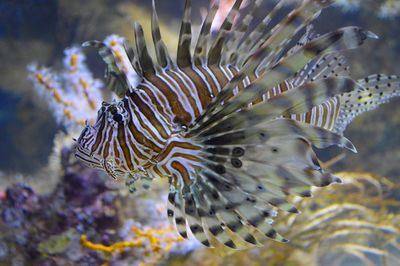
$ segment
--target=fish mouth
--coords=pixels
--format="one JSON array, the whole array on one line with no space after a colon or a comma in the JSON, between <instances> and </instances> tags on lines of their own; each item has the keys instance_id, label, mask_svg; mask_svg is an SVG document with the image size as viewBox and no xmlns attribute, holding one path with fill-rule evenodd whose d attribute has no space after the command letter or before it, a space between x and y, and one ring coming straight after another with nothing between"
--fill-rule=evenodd
<instances>
[{"instance_id":1,"label":"fish mouth","mask_svg":"<svg viewBox=\"0 0 400 266\"><path fill-rule=\"evenodd\" d=\"M75 153L75 157L79 159L81 161L87 166L98 169L103 169L103 164L101 159L96 157L91 151L85 148L80 145L77 145L76 148Z\"/></svg>"}]
</instances>

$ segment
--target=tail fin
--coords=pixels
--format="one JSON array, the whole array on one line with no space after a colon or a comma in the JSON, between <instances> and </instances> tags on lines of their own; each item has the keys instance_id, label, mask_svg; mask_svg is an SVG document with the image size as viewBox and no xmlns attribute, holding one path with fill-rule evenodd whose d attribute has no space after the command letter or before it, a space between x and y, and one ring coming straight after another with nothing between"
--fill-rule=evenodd
<instances>
[{"instance_id":1,"label":"tail fin","mask_svg":"<svg viewBox=\"0 0 400 266\"><path fill-rule=\"evenodd\" d=\"M356 117L364 112L372 110L376 108L381 104L388 102L389 99L395 96L400 96L400 76L389 76L378 74L369 76L366 78L356 82L365 88L340 95L341 107L334 131L338 133L343 133L349 123Z\"/></svg>"}]
</instances>

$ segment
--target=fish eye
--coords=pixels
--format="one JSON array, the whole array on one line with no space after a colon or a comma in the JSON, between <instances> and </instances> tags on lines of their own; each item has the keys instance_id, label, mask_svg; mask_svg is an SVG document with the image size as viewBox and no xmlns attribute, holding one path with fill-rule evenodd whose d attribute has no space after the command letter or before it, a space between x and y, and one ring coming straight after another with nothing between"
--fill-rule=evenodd
<instances>
[{"instance_id":1,"label":"fish eye","mask_svg":"<svg viewBox=\"0 0 400 266\"><path fill-rule=\"evenodd\" d=\"M113 115L117 114L118 112L118 110L116 106L115 105L111 105L108 107L108 111Z\"/></svg>"},{"instance_id":2,"label":"fish eye","mask_svg":"<svg viewBox=\"0 0 400 266\"><path fill-rule=\"evenodd\" d=\"M107 117L108 121L114 128L118 128L119 125L122 125L128 123L129 119L129 115L124 107L124 102L121 101L120 103L116 104L112 104L106 107Z\"/></svg>"}]
</instances>

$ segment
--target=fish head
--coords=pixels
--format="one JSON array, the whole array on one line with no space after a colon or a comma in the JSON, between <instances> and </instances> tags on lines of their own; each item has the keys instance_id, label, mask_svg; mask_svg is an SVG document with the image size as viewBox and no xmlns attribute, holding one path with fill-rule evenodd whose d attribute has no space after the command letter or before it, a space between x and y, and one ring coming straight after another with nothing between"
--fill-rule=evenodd
<instances>
[{"instance_id":1,"label":"fish head","mask_svg":"<svg viewBox=\"0 0 400 266\"><path fill-rule=\"evenodd\" d=\"M96 122L92 125L86 122L86 126L82 131L77 141L75 156L85 164L90 167L100 169L106 171L111 177L115 178L121 175L132 171L132 165L126 165L124 155L120 148L116 146L119 140L124 133L130 118L130 116L124 106L124 100L117 103L109 103L103 102L101 107L98 112Z\"/></svg>"}]
</instances>

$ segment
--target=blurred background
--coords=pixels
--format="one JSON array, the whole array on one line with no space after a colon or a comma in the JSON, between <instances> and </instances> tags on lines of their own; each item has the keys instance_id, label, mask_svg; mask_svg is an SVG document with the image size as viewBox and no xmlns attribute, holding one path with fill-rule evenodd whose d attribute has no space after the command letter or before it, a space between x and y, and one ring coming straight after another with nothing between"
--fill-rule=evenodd
<instances>
[{"instance_id":1,"label":"blurred background","mask_svg":"<svg viewBox=\"0 0 400 266\"><path fill-rule=\"evenodd\" d=\"M235 253L222 248L210 250L203 249L194 241L182 242L167 225L164 208L160 203L167 192L165 181L157 182L151 192L143 191L130 195L123 184L112 182L102 174L79 165L71 157L70 143L74 133L57 121L48 101L38 92L29 76L28 65L33 63L59 71L64 68L65 48L77 46L88 40L103 40L114 33L132 41L131 21L138 21L143 25L150 45L151 0L90 0L84 1L68 0L1 0L0 6L0 193L2 218L0 237L0 265L129 265L166 263L173 265L331 265L335 262L339 265L399 265L400 256L397 243L398 227L400 160L400 99L395 99L372 112L365 113L352 123L345 134L358 149L358 155L334 149L321 152L321 157L332 171L341 173L348 182L343 188L332 187L323 192L317 191L313 199L299 202L304 211L297 219L286 215L278 226L288 235L302 240L284 247L280 244L267 242L266 247ZM343 26L356 25L366 28L379 35L380 39L369 43L358 50L347 52L353 76L358 79L374 73L400 74L400 0L339 0L335 5L325 10L315 23L316 32L323 33ZM176 51L177 39L183 7L182 0L156 0L163 38L172 54ZM102 80L105 66L95 51L84 49L85 63L93 80ZM196 32L210 1L197 0L193 2L193 23ZM310 215L316 220L324 218L340 225L327 228L310 225ZM272 7L275 1L265 0L264 13ZM329 217L317 212L332 206ZM154 248L151 243L151 235L160 241ZM225 8L233 3L229 0L220 0ZM158 255L160 260L147 259ZM354 224L357 219L366 224ZM327 240L326 232L332 233ZM127 233L120 233L124 227Z\"/></svg>"}]
</instances>

